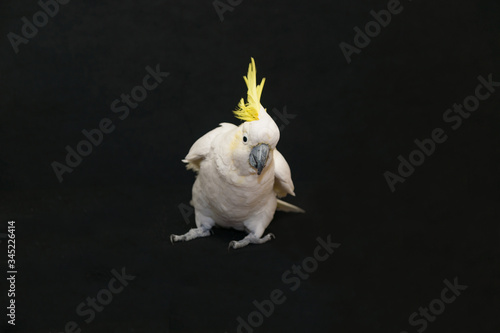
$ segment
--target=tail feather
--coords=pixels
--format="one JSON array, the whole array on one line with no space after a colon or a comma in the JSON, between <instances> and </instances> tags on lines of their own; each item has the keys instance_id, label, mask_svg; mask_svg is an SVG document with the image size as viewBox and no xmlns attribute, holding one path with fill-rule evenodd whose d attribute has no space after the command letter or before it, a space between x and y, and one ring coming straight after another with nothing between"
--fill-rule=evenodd
<instances>
[{"instance_id":1,"label":"tail feather","mask_svg":"<svg viewBox=\"0 0 500 333\"><path fill-rule=\"evenodd\" d=\"M305 213L305 210L301 209L301 208L291 204L283 201L279 199L277 199L277 206L276 210L279 211L288 212L301 213Z\"/></svg>"}]
</instances>

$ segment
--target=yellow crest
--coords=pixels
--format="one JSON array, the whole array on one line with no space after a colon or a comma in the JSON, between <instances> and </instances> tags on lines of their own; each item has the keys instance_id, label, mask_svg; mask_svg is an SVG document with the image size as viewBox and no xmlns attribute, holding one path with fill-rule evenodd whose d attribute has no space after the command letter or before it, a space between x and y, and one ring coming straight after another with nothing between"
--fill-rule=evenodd
<instances>
[{"instance_id":1,"label":"yellow crest","mask_svg":"<svg viewBox=\"0 0 500 333\"><path fill-rule=\"evenodd\" d=\"M258 115L260 108L260 99L264 84L266 78L263 78L259 86L257 85L255 60L251 57L251 62L249 65L248 72L247 76L243 77L246 83L248 89L247 94L247 104L242 97L239 103L237 108L234 112L236 118L246 121L251 122L249 121L259 120Z\"/></svg>"}]
</instances>

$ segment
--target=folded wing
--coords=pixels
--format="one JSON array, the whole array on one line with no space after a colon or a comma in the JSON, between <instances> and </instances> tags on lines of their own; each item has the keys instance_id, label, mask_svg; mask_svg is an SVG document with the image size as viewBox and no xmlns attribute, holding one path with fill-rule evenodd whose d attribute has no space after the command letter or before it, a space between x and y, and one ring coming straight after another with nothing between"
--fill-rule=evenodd
<instances>
[{"instance_id":1,"label":"folded wing","mask_svg":"<svg viewBox=\"0 0 500 333\"><path fill-rule=\"evenodd\" d=\"M281 198L289 194L295 197L293 182L291 178L291 171L289 166L282 154L276 149L274 151L275 177L274 190L277 196Z\"/></svg>"},{"instance_id":2,"label":"folded wing","mask_svg":"<svg viewBox=\"0 0 500 333\"><path fill-rule=\"evenodd\" d=\"M211 145L215 137L228 131L236 127L234 124L226 123L221 123L220 126L202 136L193 144L185 158L182 161L187 164L187 169L191 169L196 172L198 172L200 168L200 164L203 159L207 156L210 151Z\"/></svg>"}]
</instances>

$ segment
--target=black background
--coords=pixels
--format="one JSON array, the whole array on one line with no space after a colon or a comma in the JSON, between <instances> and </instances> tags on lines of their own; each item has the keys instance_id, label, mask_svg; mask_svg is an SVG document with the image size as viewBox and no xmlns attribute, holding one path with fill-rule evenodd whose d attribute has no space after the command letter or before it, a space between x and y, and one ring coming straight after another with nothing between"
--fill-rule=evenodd
<instances>
[{"instance_id":1,"label":"black background","mask_svg":"<svg viewBox=\"0 0 500 333\"><path fill-rule=\"evenodd\" d=\"M21 34L22 16L32 17L40 8L35 1L6 1L1 2L0 87L0 225L4 234L9 220L16 220L17 318L14 329L2 314L1 330L17 332L62 332L67 321L76 321L84 332L237 332L237 316L246 318L255 308L252 302L266 300L273 289L283 290L287 299L255 332L418 332L408 322L408 316L440 296L444 278L469 287L427 327L426 332L498 332L499 288L499 114L500 90L494 93L456 130L442 120L444 111L474 93L480 75L500 82L500 5L494 1L402 1L403 9L348 65L338 43L353 43L355 25L362 28L372 19L369 11L387 9L387 1L244 1L220 19L211 1L70 1L16 54L6 36L10 32ZM269 111L276 109L296 116L283 129L278 147L291 166L297 197L285 199L307 210L306 214L277 213L268 230L277 236L272 242L227 252L229 241L243 238L245 233L217 228L211 237L173 245L168 240L170 233L182 234L195 225L193 215L187 225L178 206L189 203L194 175L180 162L196 139L222 122L240 123L231 112L247 91L242 78L252 56L256 61L259 78L267 78L261 102ZM116 127L60 184L51 167L53 161L64 163L66 144L74 148L84 137L80 131L94 129L102 118L111 118ZM448 139L392 193L382 173L397 172L399 154L407 157L416 147L413 140L428 138L434 128L443 128ZM124 268L136 278L88 325L75 311L77 305L106 287L112 276L111 270ZM143 82L147 65L171 73L124 121L110 110L110 103ZM294 291L281 279L284 272L313 254L319 236L343 244ZM2 309L7 305L7 285L2 277ZM6 240L2 240L2 267L6 267Z\"/></svg>"}]
</instances>

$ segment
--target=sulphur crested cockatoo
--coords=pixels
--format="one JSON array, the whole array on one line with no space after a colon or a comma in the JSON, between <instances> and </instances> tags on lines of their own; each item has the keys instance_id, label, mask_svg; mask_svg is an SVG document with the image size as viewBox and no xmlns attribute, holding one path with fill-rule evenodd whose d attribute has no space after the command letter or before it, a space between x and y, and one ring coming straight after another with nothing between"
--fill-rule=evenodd
<instances>
[{"instance_id":1,"label":"sulphur crested cockatoo","mask_svg":"<svg viewBox=\"0 0 500 333\"><path fill-rule=\"evenodd\" d=\"M183 235L170 235L171 242L186 241L210 235L212 227L218 226L247 231L248 235L240 241L230 241L229 248L242 248L250 243L261 244L275 237L270 233L262 237L265 230L272 220L276 209L291 212L305 212L300 208L277 199L288 194L295 195L289 166L282 154L276 149L280 136L279 128L260 103L260 99L265 79L262 80L260 86L256 84L256 71L254 59L252 58L245 81L248 88L246 104L242 98L234 112L236 117L244 121L240 126L222 122L219 127L207 133L196 141L183 161L187 164L187 168L194 170L198 174L193 186L191 203L194 207L196 226Z\"/></svg>"}]
</instances>

